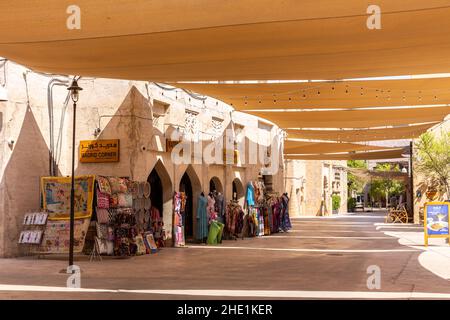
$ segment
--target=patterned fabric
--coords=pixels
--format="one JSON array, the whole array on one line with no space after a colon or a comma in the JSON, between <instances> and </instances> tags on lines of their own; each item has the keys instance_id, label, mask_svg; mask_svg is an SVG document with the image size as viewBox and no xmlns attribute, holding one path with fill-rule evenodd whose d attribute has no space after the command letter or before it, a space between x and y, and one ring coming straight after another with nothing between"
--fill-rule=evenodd
<instances>
[{"instance_id":1,"label":"patterned fabric","mask_svg":"<svg viewBox=\"0 0 450 320\"><path fill-rule=\"evenodd\" d=\"M116 177L108 177L108 179L110 186L111 190L111 194L116 194L120 192L121 192L120 183L120 178Z\"/></svg>"},{"instance_id":2,"label":"patterned fabric","mask_svg":"<svg viewBox=\"0 0 450 320\"><path fill-rule=\"evenodd\" d=\"M110 200L109 204L110 208L117 208L119 204L118 199L118 195L116 194L112 194L109 200Z\"/></svg>"},{"instance_id":3,"label":"patterned fabric","mask_svg":"<svg viewBox=\"0 0 450 320\"><path fill-rule=\"evenodd\" d=\"M97 223L96 225L97 231L97 237L101 239L107 239L108 235L108 231L107 226L106 224Z\"/></svg>"},{"instance_id":4,"label":"patterned fabric","mask_svg":"<svg viewBox=\"0 0 450 320\"><path fill-rule=\"evenodd\" d=\"M269 215L268 208L266 207L264 207L260 209L263 216L264 222L264 235L270 235L271 233L271 231L269 223Z\"/></svg>"},{"instance_id":5,"label":"patterned fabric","mask_svg":"<svg viewBox=\"0 0 450 320\"><path fill-rule=\"evenodd\" d=\"M213 197L209 195L208 194L207 201L207 208L208 220L208 224L211 224L211 222L217 220L217 214L215 211L215 201Z\"/></svg>"},{"instance_id":6,"label":"patterned fabric","mask_svg":"<svg viewBox=\"0 0 450 320\"><path fill-rule=\"evenodd\" d=\"M128 193L119 193L118 196L118 206L123 208L124 207L130 208L133 206L133 202L132 195Z\"/></svg>"},{"instance_id":7,"label":"patterned fabric","mask_svg":"<svg viewBox=\"0 0 450 320\"><path fill-rule=\"evenodd\" d=\"M107 209L110 207L110 203L109 194L101 192L101 191L97 189L97 207L100 208Z\"/></svg>"},{"instance_id":8,"label":"patterned fabric","mask_svg":"<svg viewBox=\"0 0 450 320\"><path fill-rule=\"evenodd\" d=\"M107 209L101 208L97 208L97 221L100 223L105 224L109 223L109 213Z\"/></svg>"},{"instance_id":9,"label":"patterned fabric","mask_svg":"<svg viewBox=\"0 0 450 320\"><path fill-rule=\"evenodd\" d=\"M128 179L120 178L119 179L119 183L118 185L120 194L121 193L127 193L128 191L128 185L129 181Z\"/></svg>"},{"instance_id":10,"label":"patterned fabric","mask_svg":"<svg viewBox=\"0 0 450 320\"><path fill-rule=\"evenodd\" d=\"M174 220L173 231L175 239L175 247L185 246L184 231L184 224L183 226L184 219L186 200L186 196L184 192L175 192L173 202L174 208L173 206L174 212Z\"/></svg>"},{"instance_id":11,"label":"patterned fabric","mask_svg":"<svg viewBox=\"0 0 450 320\"><path fill-rule=\"evenodd\" d=\"M107 178L102 176L97 176L97 181L99 190L103 193L105 193L109 195L111 194L111 187L109 182Z\"/></svg>"},{"instance_id":12,"label":"patterned fabric","mask_svg":"<svg viewBox=\"0 0 450 320\"><path fill-rule=\"evenodd\" d=\"M265 227L264 226L264 218L263 213L260 208L259 210L258 208L257 212L258 222L258 236L264 236Z\"/></svg>"}]
</instances>

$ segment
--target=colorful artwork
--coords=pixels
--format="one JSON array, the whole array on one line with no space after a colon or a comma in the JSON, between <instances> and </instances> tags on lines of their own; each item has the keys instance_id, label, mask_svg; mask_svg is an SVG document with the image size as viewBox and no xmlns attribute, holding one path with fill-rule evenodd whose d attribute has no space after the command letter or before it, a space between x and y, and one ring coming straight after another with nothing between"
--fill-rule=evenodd
<instances>
[{"instance_id":1,"label":"colorful artwork","mask_svg":"<svg viewBox=\"0 0 450 320\"><path fill-rule=\"evenodd\" d=\"M70 220L60 220L58 221L48 221L41 246L41 253L68 253L70 244ZM74 253L81 253L83 249L87 232L90 222L90 217L85 219L79 219L74 221Z\"/></svg>"},{"instance_id":2,"label":"colorful artwork","mask_svg":"<svg viewBox=\"0 0 450 320\"><path fill-rule=\"evenodd\" d=\"M61 220L70 219L70 206L71 184L71 177L43 177L41 180L41 191L43 195L43 207L49 214L48 220ZM92 214L93 198L95 176L91 175L87 176L81 176L75 177L75 219L90 218Z\"/></svg>"}]
</instances>

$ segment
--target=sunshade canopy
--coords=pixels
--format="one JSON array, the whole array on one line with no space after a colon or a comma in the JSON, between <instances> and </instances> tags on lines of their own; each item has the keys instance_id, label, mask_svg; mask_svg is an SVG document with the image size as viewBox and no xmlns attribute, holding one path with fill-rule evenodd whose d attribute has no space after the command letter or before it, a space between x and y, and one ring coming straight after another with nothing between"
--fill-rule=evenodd
<instances>
[{"instance_id":1,"label":"sunshade canopy","mask_svg":"<svg viewBox=\"0 0 450 320\"><path fill-rule=\"evenodd\" d=\"M376 3L382 10L380 30L370 30L367 26L369 1L353 0L287 0L283 1L263 0L224 1L220 0L136 0L132 1L78 0L75 4L81 8L81 30L71 30L66 27L67 8L73 2L57 0L18 0L0 2L0 55L39 71L86 76L162 81L201 80L286 79L335 79L410 74L450 72L450 44L447 39L450 32L450 0L380 0Z\"/></svg>"},{"instance_id":2,"label":"sunshade canopy","mask_svg":"<svg viewBox=\"0 0 450 320\"><path fill-rule=\"evenodd\" d=\"M370 145L355 144L349 143L337 143L317 142L313 142L290 140L286 140L284 144L284 152L287 154L311 154L324 153L343 152L366 151L377 150L381 150L392 149L387 147L382 147Z\"/></svg>"},{"instance_id":3,"label":"sunshade canopy","mask_svg":"<svg viewBox=\"0 0 450 320\"><path fill-rule=\"evenodd\" d=\"M406 109L381 109L359 110L331 111L306 111L302 112L294 111L266 112L251 112L252 114L269 120L275 123L282 128L365 128L387 126L396 126L414 123L441 121L450 113L450 107L447 106L443 107L412 108Z\"/></svg>"},{"instance_id":4,"label":"sunshade canopy","mask_svg":"<svg viewBox=\"0 0 450 320\"><path fill-rule=\"evenodd\" d=\"M286 154L284 159L299 160L370 160L393 159L402 158L405 151L403 148L395 149L386 151L364 152L351 153L329 154L313 154L315 155L307 154Z\"/></svg>"},{"instance_id":5,"label":"sunshade canopy","mask_svg":"<svg viewBox=\"0 0 450 320\"><path fill-rule=\"evenodd\" d=\"M410 139L418 137L428 129L437 124L439 122L432 122L432 123L409 126L393 127L389 128L367 129L325 130L287 129L288 138L293 139L327 140L333 141L352 142L378 141L385 140Z\"/></svg>"},{"instance_id":6,"label":"sunshade canopy","mask_svg":"<svg viewBox=\"0 0 450 320\"><path fill-rule=\"evenodd\" d=\"M258 83L177 83L173 85L219 99L231 105L238 110L254 110L283 108L284 109L307 109L340 108L383 107L413 105L423 105L446 104L450 103L450 76L440 78L389 80L382 80L315 82Z\"/></svg>"}]
</instances>

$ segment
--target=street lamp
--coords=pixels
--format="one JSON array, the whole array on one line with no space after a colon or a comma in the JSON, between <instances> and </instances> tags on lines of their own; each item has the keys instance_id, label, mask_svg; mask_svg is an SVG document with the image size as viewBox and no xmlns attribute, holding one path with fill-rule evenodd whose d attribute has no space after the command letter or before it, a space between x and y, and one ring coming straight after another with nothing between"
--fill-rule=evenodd
<instances>
[{"instance_id":1,"label":"street lamp","mask_svg":"<svg viewBox=\"0 0 450 320\"><path fill-rule=\"evenodd\" d=\"M75 144L76 122L76 104L79 98L79 91L83 90L78 85L77 80L74 78L71 85L66 89L70 91L70 95L73 102L73 121L72 144L72 161L71 184L70 212L70 236L69 259L69 267L73 266L74 254L74 231L75 209L74 207L75 203L75 179L74 175L75 159Z\"/></svg>"}]
</instances>

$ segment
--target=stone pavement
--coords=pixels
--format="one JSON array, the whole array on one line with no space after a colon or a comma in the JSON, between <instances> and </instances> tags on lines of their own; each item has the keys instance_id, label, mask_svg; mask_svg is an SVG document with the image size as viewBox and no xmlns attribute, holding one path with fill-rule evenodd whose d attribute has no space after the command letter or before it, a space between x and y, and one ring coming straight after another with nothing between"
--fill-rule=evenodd
<instances>
[{"instance_id":1,"label":"stone pavement","mask_svg":"<svg viewBox=\"0 0 450 320\"><path fill-rule=\"evenodd\" d=\"M441 240L432 240L432 246L424 249L422 227L414 225L384 225L384 213L376 212L350 215L293 219L293 230L271 236L225 241L219 246L196 245L185 248L165 248L156 254L126 259L107 258L102 261L89 262L86 256L75 261L82 269L80 290L65 288L67 275L58 272L66 266L66 260L50 258L40 259L32 258L0 259L0 299L9 299L206 299L223 298L227 299L322 298L394 298L401 299L450 298L450 247ZM379 266L381 271L381 290L371 290L367 289L367 268L372 265Z\"/></svg>"}]
</instances>

